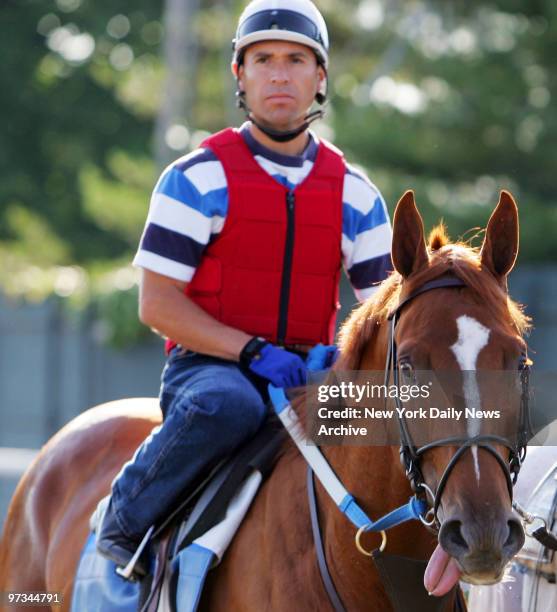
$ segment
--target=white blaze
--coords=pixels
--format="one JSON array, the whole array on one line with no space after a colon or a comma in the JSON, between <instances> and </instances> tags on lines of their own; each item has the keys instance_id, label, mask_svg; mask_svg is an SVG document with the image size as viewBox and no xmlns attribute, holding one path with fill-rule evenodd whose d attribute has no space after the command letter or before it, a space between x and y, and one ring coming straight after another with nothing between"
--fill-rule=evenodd
<instances>
[{"instance_id":1,"label":"white blaze","mask_svg":"<svg viewBox=\"0 0 557 612\"><path fill-rule=\"evenodd\" d=\"M481 400L475 372L479 353L488 344L490 330L470 316L462 315L456 320L458 331L457 341L450 347L463 373L463 389L465 401L465 407L479 410L481 406ZM467 419L467 432L470 437L478 435L480 431L480 419ZM478 449L475 444L472 448L476 477L479 484L480 477L478 454Z\"/></svg>"}]
</instances>

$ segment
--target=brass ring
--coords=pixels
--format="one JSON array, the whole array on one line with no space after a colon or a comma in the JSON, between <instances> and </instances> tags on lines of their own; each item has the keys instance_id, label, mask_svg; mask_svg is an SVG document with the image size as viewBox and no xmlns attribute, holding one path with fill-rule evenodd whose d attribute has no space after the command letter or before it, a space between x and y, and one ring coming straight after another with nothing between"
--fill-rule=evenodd
<instances>
[{"instance_id":1,"label":"brass ring","mask_svg":"<svg viewBox=\"0 0 557 612\"><path fill-rule=\"evenodd\" d=\"M355 538L355 544L358 550L363 554L367 556L372 556L372 552L366 551L363 547L360 542L361 535L366 529L369 525L362 525L357 532ZM381 529L380 533L382 538L381 544L379 548L380 552L383 552L386 546L387 542L387 535L385 531Z\"/></svg>"},{"instance_id":2,"label":"brass ring","mask_svg":"<svg viewBox=\"0 0 557 612\"><path fill-rule=\"evenodd\" d=\"M420 482L417 486L423 488L430 497L433 505L435 504L435 501L436 497L431 488L424 482Z\"/></svg>"},{"instance_id":3,"label":"brass ring","mask_svg":"<svg viewBox=\"0 0 557 612\"><path fill-rule=\"evenodd\" d=\"M433 508L430 508L426 513L425 515L419 515L419 518L423 525L427 527L432 527L434 526L436 522L436 518L435 513ZM427 520L428 516L432 516L431 520Z\"/></svg>"}]
</instances>

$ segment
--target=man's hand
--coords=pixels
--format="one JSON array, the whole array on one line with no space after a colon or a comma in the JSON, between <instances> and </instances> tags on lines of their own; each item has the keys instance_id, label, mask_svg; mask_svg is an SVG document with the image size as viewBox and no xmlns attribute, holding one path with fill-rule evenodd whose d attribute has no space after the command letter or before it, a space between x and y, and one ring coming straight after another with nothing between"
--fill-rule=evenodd
<instances>
[{"instance_id":1,"label":"man's hand","mask_svg":"<svg viewBox=\"0 0 557 612\"><path fill-rule=\"evenodd\" d=\"M252 372L270 381L274 386L286 388L301 386L306 384L307 373L306 366L303 360L297 355L275 346L269 343L262 342L262 346L257 351L254 355L249 357L249 361L242 360Z\"/></svg>"},{"instance_id":2,"label":"man's hand","mask_svg":"<svg viewBox=\"0 0 557 612\"><path fill-rule=\"evenodd\" d=\"M332 367L340 355L338 347L335 345L324 345L320 343L311 348L306 359L306 366L308 370L315 371L321 371Z\"/></svg>"}]
</instances>

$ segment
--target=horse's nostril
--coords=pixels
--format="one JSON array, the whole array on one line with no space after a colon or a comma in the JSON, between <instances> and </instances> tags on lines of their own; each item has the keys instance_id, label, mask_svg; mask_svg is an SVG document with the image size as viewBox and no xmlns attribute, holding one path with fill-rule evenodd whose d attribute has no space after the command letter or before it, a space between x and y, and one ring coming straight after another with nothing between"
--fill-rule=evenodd
<instances>
[{"instance_id":1,"label":"horse's nostril","mask_svg":"<svg viewBox=\"0 0 557 612\"><path fill-rule=\"evenodd\" d=\"M469 547L461 532L462 523L458 520L451 520L445 522L442 526L439 535L439 541L443 549L450 555L458 558L459 556L464 554L468 551Z\"/></svg>"},{"instance_id":2,"label":"horse's nostril","mask_svg":"<svg viewBox=\"0 0 557 612\"><path fill-rule=\"evenodd\" d=\"M508 526L509 530L507 538L503 546L505 551L512 555L516 552L523 546L525 537L522 526L519 520L513 518L508 520Z\"/></svg>"}]
</instances>

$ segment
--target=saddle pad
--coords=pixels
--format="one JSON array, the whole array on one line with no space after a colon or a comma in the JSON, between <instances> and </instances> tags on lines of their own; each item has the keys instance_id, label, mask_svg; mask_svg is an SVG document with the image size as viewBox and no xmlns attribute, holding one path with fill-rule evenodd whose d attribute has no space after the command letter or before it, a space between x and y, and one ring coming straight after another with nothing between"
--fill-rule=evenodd
<instances>
[{"instance_id":1,"label":"saddle pad","mask_svg":"<svg viewBox=\"0 0 557 612\"><path fill-rule=\"evenodd\" d=\"M117 574L115 563L99 555L96 550L96 540L95 533L90 533L81 555L74 583L71 607L71 612L137 612L140 594L140 583L126 581Z\"/></svg>"},{"instance_id":2,"label":"saddle pad","mask_svg":"<svg viewBox=\"0 0 557 612\"><path fill-rule=\"evenodd\" d=\"M170 595L171 608L179 612L197 612L206 577L210 569L219 563L226 550L241 524L253 500L257 493L263 477L259 471L253 471L229 503L226 509L225 518L180 551L171 563L173 578L169 589Z\"/></svg>"}]
</instances>

